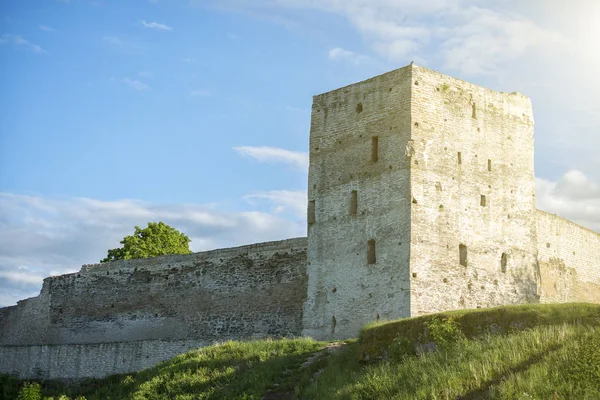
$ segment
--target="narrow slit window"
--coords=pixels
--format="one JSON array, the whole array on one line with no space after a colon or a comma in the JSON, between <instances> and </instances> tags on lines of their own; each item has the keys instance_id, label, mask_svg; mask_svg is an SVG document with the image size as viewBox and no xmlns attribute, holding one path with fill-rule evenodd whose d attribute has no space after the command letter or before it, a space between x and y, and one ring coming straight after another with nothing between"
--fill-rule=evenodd
<instances>
[{"instance_id":1,"label":"narrow slit window","mask_svg":"<svg viewBox=\"0 0 600 400\"><path fill-rule=\"evenodd\" d=\"M308 204L307 220L308 224L313 224L315 221L315 200L310 200Z\"/></svg>"},{"instance_id":2,"label":"narrow slit window","mask_svg":"<svg viewBox=\"0 0 600 400\"><path fill-rule=\"evenodd\" d=\"M371 156L371 161L373 162L377 162L378 160L378 136L374 136L372 137Z\"/></svg>"},{"instance_id":3,"label":"narrow slit window","mask_svg":"<svg viewBox=\"0 0 600 400\"><path fill-rule=\"evenodd\" d=\"M502 253L501 258L501 271L502 273L506 273L507 269L507 255L506 253Z\"/></svg>"},{"instance_id":4,"label":"narrow slit window","mask_svg":"<svg viewBox=\"0 0 600 400\"><path fill-rule=\"evenodd\" d=\"M368 243L368 249L367 260L368 264L376 264L376 241L374 240L369 240Z\"/></svg>"},{"instance_id":5,"label":"narrow slit window","mask_svg":"<svg viewBox=\"0 0 600 400\"><path fill-rule=\"evenodd\" d=\"M480 198L480 205L482 206L486 206L486 197L485 195L481 195Z\"/></svg>"},{"instance_id":6,"label":"narrow slit window","mask_svg":"<svg viewBox=\"0 0 600 400\"><path fill-rule=\"evenodd\" d=\"M473 103L472 106L472 117L473 119L477 119L477 108L475 103Z\"/></svg>"},{"instance_id":7,"label":"narrow slit window","mask_svg":"<svg viewBox=\"0 0 600 400\"><path fill-rule=\"evenodd\" d=\"M354 189L351 193L350 204L349 213L351 216L355 216L357 213L357 191L355 190Z\"/></svg>"},{"instance_id":8,"label":"narrow slit window","mask_svg":"<svg viewBox=\"0 0 600 400\"><path fill-rule=\"evenodd\" d=\"M458 163L459 165L462 164L462 157L461 152L458 152L457 157Z\"/></svg>"},{"instance_id":9,"label":"narrow slit window","mask_svg":"<svg viewBox=\"0 0 600 400\"><path fill-rule=\"evenodd\" d=\"M459 247L459 262L461 266L467 267L467 246L463 244L460 244Z\"/></svg>"},{"instance_id":10,"label":"narrow slit window","mask_svg":"<svg viewBox=\"0 0 600 400\"><path fill-rule=\"evenodd\" d=\"M488 159L488 171L492 171L492 163L491 159Z\"/></svg>"}]
</instances>

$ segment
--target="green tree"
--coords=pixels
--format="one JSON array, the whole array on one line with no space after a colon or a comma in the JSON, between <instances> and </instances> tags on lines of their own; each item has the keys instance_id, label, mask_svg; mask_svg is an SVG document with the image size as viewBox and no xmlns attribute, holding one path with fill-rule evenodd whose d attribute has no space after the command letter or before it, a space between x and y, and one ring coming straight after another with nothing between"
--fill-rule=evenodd
<instances>
[{"instance_id":1,"label":"green tree","mask_svg":"<svg viewBox=\"0 0 600 400\"><path fill-rule=\"evenodd\" d=\"M123 245L121 248L109 249L107 257L99 261L103 263L117 260L145 258L162 255L175 254L187 254L191 253L189 246L190 239L184 234L162 222L149 222L147 227L142 229L136 225L134 235L127 236L119 242Z\"/></svg>"}]
</instances>

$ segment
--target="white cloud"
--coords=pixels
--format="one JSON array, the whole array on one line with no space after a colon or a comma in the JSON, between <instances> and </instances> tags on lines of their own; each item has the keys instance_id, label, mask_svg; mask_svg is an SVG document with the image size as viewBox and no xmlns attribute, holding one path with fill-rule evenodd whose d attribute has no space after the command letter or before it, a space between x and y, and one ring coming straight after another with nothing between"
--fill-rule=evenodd
<instances>
[{"instance_id":1,"label":"white cloud","mask_svg":"<svg viewBox=\"0 0 600 400\"><path fill-rule=\"evenodd\" d=\"M125 84L137 90L141 91L150 89L150 87L144 83L138 80L128 78L124 78L123 81Z\"/></svg>"},{"instance_id":2,"label":"white cloud","mask_svg":"<svg viewBox=\"0 0 600 400\"><path fill-rule=\"evenodd\" d=\"M159 23L155 22L147 22L143 20L141 21L144 27L153 29L170 31L173 29L171 27L164 24Z\"/></svg>"},{"instance_id":3,"label":"white cloud","mask_svg":"<svg viewBox=\"0 0 600 400\"><path fill-rule=\"evenodd\" d=\"M0 44L17 46L26 48L34 53L39 54L48 53L38 45L31 42L25 39L19 35L7 34L3 34L0 38Z\"/></svg>"},{"instance_id":4,"label":"white cloud","mask_svg":"<svg viewBox=\"0 0 600 400\"><path fill-rule=\"evenodd\" d=\"M54 32L55 30L55 29L46 25L39 25L39 29L40 29L47 32Z\"/></svg>"},{"instance_id":5,"label":"white cloud","mask_svg":"<svg viewBox=\"0 0 600 400\"><path fill-rule=\"evenodd\" d=\"M552 181L540 178L536 178L536 195L537 207L541 210L556 214L579 224L600 233L600 185L591 181L587 176L580 171L572 170L566 173L556 181Z\"/></svg>"},{"instance_id":6,"label":"white cloud","mask_svg":"<svg viewBox=\"0 0 600 400\"><path fill-rule=\"evenodd\" d=\"M294 214L299 220L304 220L306 216L307 204L307 195L306 191L274 190L273 191L259 192L244 196L247 200L262 199L268 200L273 206L272 211L276 214L280 214L288 212L288 211Z\"/></svg>"},{"instance_id":7,"label":"white cloud","mask_svg":"<svg viewBox=\"0 0 600 400\"><path fill-rule=\"evenodd\" d=\"M254 201L268 200L276 212L265 212L252 210L241 212L223 212L215 205L189 204L170 205L156 204L135 200L104 201L86 198L56 198L0 193L0 294L0 307L14 303L19 299L38 294L43 277L76 271L84 264L97 262L106 255L108 249L120 246L119 242L123 237L132 233L135 225L146 226L148 221L163 221L191 237L190 249L198 251L301 236L305 235L304 218L297 215L301 208L296 203L300 195L293 192L265 193L267 197L255 196Z\"/></svg>"},{"instance_id":8,"label":"white cloud","mask_svg":"<svg viewBox=\"0 0 600 400\"><path fill-rule=\"evenodd\" d=\"M234 150L241 154L255 159L262 162L277 163L282 163L289 164L295 167L306 171L308 170L309 158L308 153L304 152L297 152L279 148L263 146L256 147L250 146L242 146L238 147L233 147Z\"/></svg>"},{"instance_id":9,"label":"white cloud","mask_svg":"<svg viewBox=\"0 0 600 400\"><path fill-rule=\"evenodd\" d=\"M342 60L350 62L355 64L359 64L368 61L368 57L364 55L347 50L337 47L329 50L328 55L329 59L334 60Z\"/></svg>"},{"instance_id":10,"label":"white cloud","mask_svg":"<svg viewBox=\"0 0 600 400\"><path fill-rule=\"evenodd\" d=\"M0 271L0 279L6 279L9 281L28 284L41 285L43 280L46 277L39 275L31 274L30 272L12 271Z\"/></svg>"}]
</instances>

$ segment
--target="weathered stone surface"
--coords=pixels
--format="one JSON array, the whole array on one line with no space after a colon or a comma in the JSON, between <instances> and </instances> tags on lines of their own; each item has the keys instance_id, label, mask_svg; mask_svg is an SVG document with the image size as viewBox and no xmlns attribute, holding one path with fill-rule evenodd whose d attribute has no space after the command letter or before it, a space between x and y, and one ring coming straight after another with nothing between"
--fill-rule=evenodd
<instances>
[{"instance_id":1,"label":"weathered stone surface","mask_svg":"<svg viewBox=\"0 0 600 400\"><path fill-rule=\"evenodd\" d=\"M108 367L122 352L142 355L146 352L130 353L150 340L174 341L173 344L155 341L166 353L148 360L164 359L176 354L180 342L204 344L231 339L237 340L269 337L300 336L302 327L302 307L306 294L306 238L293 239L185 255L164 256L147 259L120 261L104 264L86 265L77 273L47 278L38 297L19 302L17 306L0 309L0 331L1 355L0 373L18 371L20 375L34 374L37 367L53 376L78 377L99 368L97 376L150 366L146 360L131 360L115 364L113 371ZM74 354L82 360L77 369L66 361ZM104 343L102 348L96 345L89 347L94 357L85 354L85 344ZM113 347L105 342L122 342ZM136 341L130 346L124 342ZM23 345L36 345L30 348Z\"/></svg>"},{"instance_id":2,"label":"weathered stone surface","mask_svg":"<svg viewBox=\"0 0 600 400\"><path fill-rule=\"evenodd\" d=\"M572 222L548 213L537 210L537 224L538 257L541 277L541 301L545 303L566 302L589 302L600 303L600 234L580 226Z\"/></svg>"},{"instance_id":3,"label":"weathered stone surface","mask_svg":"<svg viewBox=\"0 0 600 400\"><path fill-rule=\"evenodd\" d=\"M537 302L538 278L536 261L537 243L536 239L533 140L534 126L530 99L518 93L499 93L419 67L413 67L411 105L413 154L410 160L411 195L415 200L411 208L411 242L410 255L411 277L411 316L453 309L487 307L506 304ZM461 244L466 254L466 261L461 264L460 255Z\"/></svg>"},{"instance_id":4,"label":"weathered stone surface","mask_svg":"<svg viewBox=\"0 0 600 400\"><path fill-rule=\"evenodd\" d=\"M409 161L405 155L411 132L411 85L412 67L406 67L365 81L314 97L311 120L308 201L315 201L315 222L308 225L308 293L304 313L304 334L320 339L355 337L362 325L378 318L387 319L410 316L409 289L410 207ZM369 240L374 240L375 264L370 264L368 258ZM350 212L352 190L357 192L356 214Z\"/></svg>"},{"instance_id":5,"label":"weathered stone surface","mask_svg":"<svg viewBox=\"0 0 600 400\"><path fill-rule=\"evenodd\" d=\"M0 371L24 379L78 379L90 377L101 378L112 374L134 372L151 367L160 362L192 349L212 344L208 341L150 340L140 341L83 344L13 346L0 346Z\"/></svg>"}]
</instances>

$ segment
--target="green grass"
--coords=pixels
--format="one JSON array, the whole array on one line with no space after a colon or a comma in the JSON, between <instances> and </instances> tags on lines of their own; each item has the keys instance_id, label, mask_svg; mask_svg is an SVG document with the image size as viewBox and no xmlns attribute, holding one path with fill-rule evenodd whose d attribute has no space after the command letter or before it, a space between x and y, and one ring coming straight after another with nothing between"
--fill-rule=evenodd
<instances>
[{"instance_id":1,"label":"green grass","mask_svg":"<svg viewBox=\"0 0 600 400\"><path fill-rule=\"evenodd\" d=\"M398 359L388 359L364 366L358 361L358 346L354 346L347 354L341 354L332 358L325 373L302 391L303 397L310 399L518 399L600 399L600 327L564 324L538 327L506 336L489 334L474 340L459 341L446 350L423 353Z\"/></svg>"},{"instance_id":2,"label":"green grass","mask_svg":"<svg viewBox=\"0 0 600 400\"><path fill-rule=\"evenodd\" d=\"M532 305L501 307L490 309L464 310L370 325L364 328L359 339L350 340L342 349L329 355L324 351L325 343L304 339L244 342L231 342L190 352L136 374L85 382L77 386L63 386L46 382L42 384L45 397L64 394L72 398L82 395L89 399L261 399L265 393L274 390L304 399L600 399L600 305L582 304L562 304L558 305ZM5 379L4 386L16 393L23 382ZM304 361L315 354L319 354L309 366L301 367Z\"/></svg>"}]
</instances>

